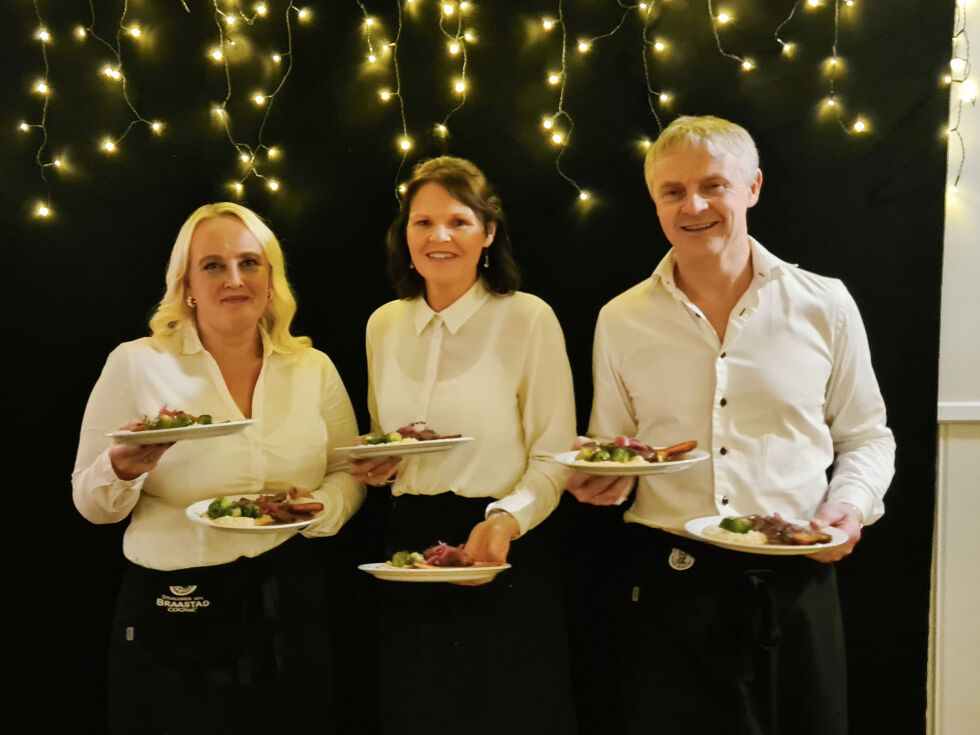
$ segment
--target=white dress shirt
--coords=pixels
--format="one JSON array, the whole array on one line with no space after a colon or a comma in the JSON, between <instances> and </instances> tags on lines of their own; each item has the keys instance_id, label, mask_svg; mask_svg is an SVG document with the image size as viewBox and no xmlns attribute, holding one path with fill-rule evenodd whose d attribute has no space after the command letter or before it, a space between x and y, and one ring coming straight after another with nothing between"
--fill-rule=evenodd
<instances>
[{"instance_id":1,"label":"white dress shirt","mask_svg":"<svg viewBox=\"0 0 980 735\"><path fill-rule=\"evenodd\" d=\"M625 520L680 532L687 520L702 516L778 512L785 517L809 520L823 502L847 502L859 508L867 525L884 513L883 498L893 475L895 442L886 424L885 409L872 367L866 334L855 303L840 281L812 274L780 260L751 239L753 281L730 315L723 343L699 309L675 285L672 252L666 255L649 278L610 301L599 313L594 348L595 396L589 432L595 437L635 436L649 445L664 446L694 438L712 457L686 471L641 479Z\"/></svg>"},{"instance_id":2,"label":"white dress shirt","mask_svg":"<svg viewBox=\"0 0 980 735\"><path fill-rule=\"evenodd\" d=\"M412 455L402 460L392 493L433 495L449 491L465 497L491 497L499 500L488 505L487 512L499 508L513 514L523 534L546 518L558 504L567 473L549 457L568 449L576 436L572 379L561 328L551 308L537 297L519 292L505 297L489 293L479 278L472 288L449 307L436 314L422 298L393 301L377 309L368 322L366 339L369 371L369 407L373 431L389 432L418 421L441 434L461 434L475 439L444 453Z\"/></svg>"},{"instance_id":3,"label":"white dress shirt","mask_svg":"<svg viewBox=\"0 0 980 735\"><path fill-rule=\"evenodd\" d=\"M265 341L263 366L254 391L252 417L256 423L231 436L178 442L164 453L156 468L129 482L115 476L108 454L111 442L103 435L143 416L155 416L162 406L196 415L209 414L217 421L245 419L234 401L212 356L204 349L194 327L186 327L181 335L162 341L145 338L119 345L109 356L85 410L72 484L75 505L84 517L94 523L113 523L132 515L123 539L124 555L134 563L161 571L226 563L241 556L254 557L288 540L296 530L252 532L218 529L190 521L184 509L192 503L215 496L286 490L293 486L310 492L326 506L324 519L302 530L305 536L334 535L359 507L365 491L347 472L346 458L331 448L355 443L357 433L356 420L342 380L326 354L310 348L294 356L278 353Z\"/></svg>"}]
</instances>

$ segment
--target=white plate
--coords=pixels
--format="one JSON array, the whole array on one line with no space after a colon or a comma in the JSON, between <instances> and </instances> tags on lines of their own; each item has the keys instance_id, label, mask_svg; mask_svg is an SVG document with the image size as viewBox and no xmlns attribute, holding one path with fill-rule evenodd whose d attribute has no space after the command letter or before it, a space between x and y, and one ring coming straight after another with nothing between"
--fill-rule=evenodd
<instances>
[{"instance_id":1,"label":"white plate","mask_svg":"<svg viewBox=\"0 0 980 735\"><path fill-rule=\"evenodd\" d=\"M191 521L222 530L265 533L306 527L320 518L327 508L315 515L309 520L283 524L271 524L259 526L232 526L219 524L207 516L207 510L214 498L195 502L186 508L185 513ZM258 493L232 494L217 497L226 497L236 499L243 498L254 499L261 497ZM319 502L310 497L308 502ZM268 495L274 493L263 493Z\"/></svg>"},{"instance_id":2,"label":"white plate","mask_svg":"<svg viewBox=\"0 0 980 735\"><path fill-rule=\"evenodd\" d=\"M426 568L404 568L391 565L386 562L379 563L361 564L358 568L382 580L401 582L446 582L479 581L492 579L500 572L510 568L510 564L506 563L501 565L485 566Z\"/></svg>"},{"instance_id":3,"label":"white plate","mask_svg":"<svg viewBox=\"0 0 980 735\"><path fill-rule=\"evenodd\" d=\"M195 424L186 427L156 430L136 431L121 430L104 434L119 443L134 445L164 443L182 440L199 439L224 436L236 433L255 422L251 419L236 421L230 421L203 425Z\"/></svg>"},{"instance_id":4,"label":"white plate","mask_svg":"<svg viewBox=\"0 0 980 735\"><path fill-rule=\"evenodd\" d=\"M678 456L681 458L657 463L618 463L606 464L583 462L576 462L575 457L579 454L578 450L561 453L553 457L557 462L583 474L609 476L639 476L671 473L685 470L697 463L707 459L711 456L707 451L696 449Z\"/></svg>"},{"instance_id":5,"label":"white plate","mask_svg":"<svg viewBox=\"0 0 980 735\"><path fill-rule=\"evenodd\" d=\"M459 445L472 441L474 437L459 437L455 438L427 440L415 442L392 442L380 444L338 447L337 451L347 452L352 459L362 459L380 457L395 457L405 455L429 453L447 451Z\"/></svg>"},{"instance_id":6,"label":"white plate","mask_svg":"<svg viewBox=\"0 0 980 735\"><path fill-rule=\"evenodd\" d=\"M848 541L847 534L839 528L833 527L825 527L819 530L831 536L831 541L825 544L803 545L776 545L766 544L762 545L742 544L732 542L727 539L721 539L704 535L704 529L718 526L723 516L711 516L690 520L685 525L685 530L692 536L699 540L713 545L732 550L765 555L805 555L836 547ZM800 520L784 519L791 523L808 527L810 522Z\"/></svg>"}]
</instances>

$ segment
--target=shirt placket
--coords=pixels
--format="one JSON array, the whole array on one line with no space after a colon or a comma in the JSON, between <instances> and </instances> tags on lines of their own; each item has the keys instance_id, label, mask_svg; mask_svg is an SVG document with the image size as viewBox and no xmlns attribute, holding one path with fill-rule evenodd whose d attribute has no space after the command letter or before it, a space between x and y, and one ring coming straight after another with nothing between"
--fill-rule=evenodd
<instances>
[{"instance_id":1,"label":"shirt placket","mask_svg":"<svg viewBox=\"0 0 980 735\"><path fill-rule=\"evenodd\" d=\"M437 377L442 344L444 336L444 323L439 315L435 315L430 324L431 333L425 372L416 415L419 422L426 422L428 418L428 413L431 402L432 394Z\"/></svg>"}]
</instances>

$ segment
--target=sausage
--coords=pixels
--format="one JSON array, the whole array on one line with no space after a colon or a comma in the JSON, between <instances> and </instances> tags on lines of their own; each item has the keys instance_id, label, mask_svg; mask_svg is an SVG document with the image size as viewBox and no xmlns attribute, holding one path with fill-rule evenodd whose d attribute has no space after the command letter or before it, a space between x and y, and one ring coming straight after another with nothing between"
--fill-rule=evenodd
<instances>
[{"instance_id":1,"label":"sausage","mask_svg":"<svg viewBox=\"0 0 980 735\"><path fill-rule=\"evenodd\" d=\"M697 440L688 441L673 445L663 449L655 449L656 461L659 462L667 461L672 456L685 453L691 451L697 447Z\"/></svg>"},{"instance_id":2,"label":"sausage","mask_svg":"<svg viewBox=\"0 0 980 735\"><path fill-rule=\"evenodd\" d=\"M285 509L296 514L311 515L320 511L325 507L321 502L308 502L304 503L293 503Z\"/></svg>"}]
</instances>

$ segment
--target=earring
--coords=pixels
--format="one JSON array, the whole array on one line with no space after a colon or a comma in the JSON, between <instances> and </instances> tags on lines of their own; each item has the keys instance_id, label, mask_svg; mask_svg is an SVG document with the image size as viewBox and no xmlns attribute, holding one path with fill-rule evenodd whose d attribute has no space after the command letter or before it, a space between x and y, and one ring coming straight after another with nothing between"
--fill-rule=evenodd
<instances>
[{"instance_id":1,"label":"earring","mask_svg":"<svg viewBox=\"0 0 980 735\"><path fill-rule=\"evenodd\" d=\"M185 300L188 307L192 308L196 308L197 303L193 296L188 295Z\"/></svg>"},{"instance_id":2,"label":"earring","mask_svg":"<svg viewBox=\"0 0 980 735\"><path fill-rule=\"evenodd\" d=\"M415 270L415 268L414 263L410 262L409 265L409 269L411 270Z\"/></svg>"},{"instance_id":3,"label":"earring","mask_svg":"<svg viewBox=\"0 0 980 735\"><path fill-rule=\"evenodd\" d=\"M270 288L268 291L268 300L270 300L270 302L273 298L273 290Z\"/></svg>"},{"instance_id":4,"label":"earring","mask_svg":"<svg viewBox=\"0 0 980 735\"><path fill-rule=\"evenodd\" d=\"M485 269L489 268L489 253L488 249L485 248L485 256L483 264L483 268Z\"/></svg>"}]
</instances>

